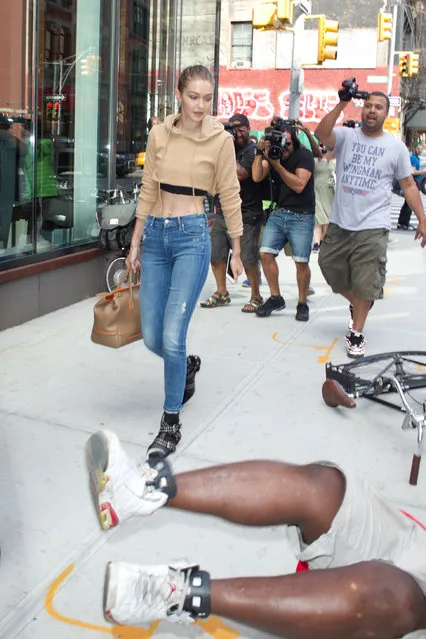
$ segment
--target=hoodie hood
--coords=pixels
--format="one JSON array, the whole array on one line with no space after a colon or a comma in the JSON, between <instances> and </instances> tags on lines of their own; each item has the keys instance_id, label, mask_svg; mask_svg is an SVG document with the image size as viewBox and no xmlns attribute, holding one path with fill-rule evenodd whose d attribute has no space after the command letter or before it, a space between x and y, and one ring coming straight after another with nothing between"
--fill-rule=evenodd
<instances>
[{"instance_id":1,"label":"hoodie hood","mask_svg":"<svg viewBox=\"0 0 426 639\"><path fill-rule=\"evenodd\" d=\"M224 132L224 125L215 117L207 114L202 121L201 126L201 130L200 137L196 139L198 143L208 140ZM194 139L191 133L185 132L180 129L176 125L180 118L180 114L173 114L166 117L165 123L165 127L168 133L170 133L191 139Z\"/></svg>"}]
</instances>

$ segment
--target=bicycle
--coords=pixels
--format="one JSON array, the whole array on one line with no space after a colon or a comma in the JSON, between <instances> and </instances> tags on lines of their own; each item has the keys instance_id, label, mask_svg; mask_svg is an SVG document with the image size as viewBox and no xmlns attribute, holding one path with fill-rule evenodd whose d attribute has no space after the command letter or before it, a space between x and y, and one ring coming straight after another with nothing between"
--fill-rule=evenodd
<instances>
[{"instance_id":1,"label":"bicycle","mask_svg":"<svg viewBox=\"0 0 426 639\"><path fill-rule=\"evenodd\" d=\"M426 351L394 351L365 357L357 361L335 366L330 361L326 365L326 380L323 384L322 391L323 398L326 404L332 407L343 406L349 408L356 408L355 398L364 398L405 413L402 425L402 430L417 430L417 449L413 456L409 480L409 485L417 485L421 459L423 451L426 425L426 396L421 400L418 396L420 389L426 388ZM416 412L410 403L416 404L421 407L421 412ZM399 402L390 401L391 397L398 398Z\"/></svg>"},{"instance_id":2,"label":"bicycle","mask_svg":"<svg viewBox=\"0 0 426 639\"><path fill-rule=\"evenodd\" d=\"M105 277L108 291L113 291L122 281L126 271L126 259L130 249L131 239L135 222L135 213L140 187L140 183L135 183L131 190L124 192L121 188L103 192L104 198L96 213L97 222L100 228L98 243L101 250L105 252L114 252L118 254L110 262L106 270Z\"/></svg>"}]
</instances>

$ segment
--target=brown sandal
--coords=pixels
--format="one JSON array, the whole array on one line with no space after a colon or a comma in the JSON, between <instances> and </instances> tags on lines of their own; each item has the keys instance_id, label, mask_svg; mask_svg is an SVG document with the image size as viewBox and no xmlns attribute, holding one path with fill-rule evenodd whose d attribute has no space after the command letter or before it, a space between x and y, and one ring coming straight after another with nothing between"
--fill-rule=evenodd
<instances>
[{"instance_id":1,"label":"brown sandal","mask_svg":"<svg viewBox=\"0 0 426 639\"><path fill-rule=\"evenodd\" d=\"M249 302L242 307L242 312L245 313L252 314L256 312L257 308L258 308L262 305L264 301L262 297L260 296L258 297L252 297Z\"/></svg>"},{"instance_id":2,"label":"brown sandal","mask_svg":"<svg viewBox=\"0 0 426 639\"><path fill-rule=\"evenodd\" d=\"M225 306L231 303L231 299L228 292L223 294L217 291L211 295L208 299L200 303L200 306L204 308L214 308L220 306Z\"/></svg>"}]
</instances>

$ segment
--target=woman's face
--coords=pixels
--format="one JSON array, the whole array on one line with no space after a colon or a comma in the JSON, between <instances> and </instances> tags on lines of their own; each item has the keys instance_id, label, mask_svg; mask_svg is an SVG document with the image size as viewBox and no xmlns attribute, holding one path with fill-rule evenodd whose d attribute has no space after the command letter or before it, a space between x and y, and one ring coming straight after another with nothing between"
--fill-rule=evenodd
<instances>
[{"instance_id":1,"label":"woman's face","mask_svg":"<svg viewBox=\"0 0 426 639\"><path fill-rule=\"evenodd\" d=\"M178 98L181 103L181 112L182 116L195 123L200 123L205 116L210 114L212 105L213 95L213 88L209 81L200 79L196 79L189 82L182 93L178 92Z\"/></svg>"}]
</instances>

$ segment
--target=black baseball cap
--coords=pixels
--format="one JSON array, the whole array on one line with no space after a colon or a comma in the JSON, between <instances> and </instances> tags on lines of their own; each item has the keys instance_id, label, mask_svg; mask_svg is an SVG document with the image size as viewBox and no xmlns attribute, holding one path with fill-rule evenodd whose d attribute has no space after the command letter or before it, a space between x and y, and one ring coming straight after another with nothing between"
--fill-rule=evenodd
<instances>
[{"instance_id":1,"label":"black baseball cap","mask_svg":"<svg viewBox=\"0 0 426 639\"><path fill-rule=\"evenodd\" d=\"M229 120L229 124L233 124L235 126L247 126L249 129L250 127L249 119L243 114L234 114Z\"/></svg>"}]
</instances>

